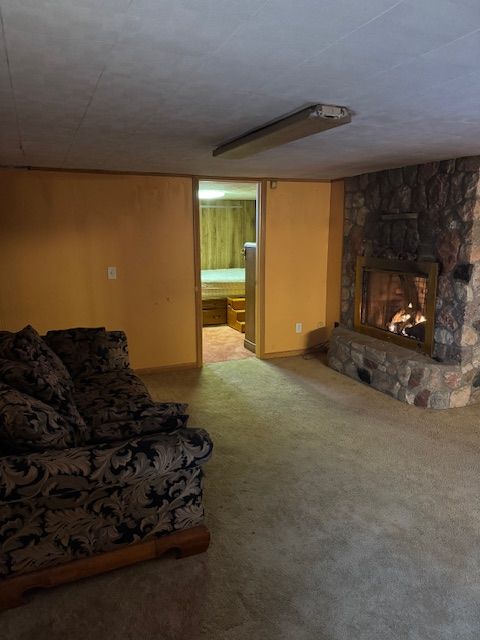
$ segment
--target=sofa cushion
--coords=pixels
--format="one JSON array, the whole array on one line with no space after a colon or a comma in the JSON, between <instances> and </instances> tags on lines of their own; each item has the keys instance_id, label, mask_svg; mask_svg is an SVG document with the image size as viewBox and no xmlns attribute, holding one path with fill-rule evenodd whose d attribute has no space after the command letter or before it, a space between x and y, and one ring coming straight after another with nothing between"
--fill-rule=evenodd
<instances>
[{"instance_id":1,"label":"sofa cushion","mask_svg":"<svg viewBox=\"0 0 480 640\"><path fill-rule=\"evenodd\" d=\"M128 368L129 364L126 338L124 332L107 332L103 326L98 328L75 328L64 330L57 330L46 332L45 341L60 358L74 378L80 378L123 368Z\"/></svg>"},{"instance_id":2,"label":"sofa cushion","mask_svg":"<svg viewBox=\"0 0 480 640\"><path fill-rule=\"evenodd\" d=\"M24 362L17 362L0 358L0 382L1 382L48 405L63 416L66 421L78 432L79 441L84 443L89 437L89 431L74 402L72 390L61 383L55 373L50 368L40 361L28 363Z\"/></svg>"},{"instance_id":3,"label":"sofa cushion","mask_svg":"<svg viewBox=\"0 0 480 640\"><path fill-rule=\"evenodd\" d=\"M16 333L4 332L0 335L0 381L13 388L48 405L63 416L66 421L77 431L78 441L83 442L89 438L89 430L74 404L73 395L73 381L59 358L43 341L33 327L29 326Z\"/></svg>"},{"instance_id":4,"label":"sofa cushion","mask_svg":"<svg viewBox=\"0 0 480 640\"><path fill-rule=\"evenodd\" d=\"M55 449L63 449L81 444L85 437L81 438L72 425L68 420L50 406L43 402L5 384L0 382L0 442L2 450L14 453Z\"/></svg>"},{"instance_id":5,"label":"sofa cushion","mask_svg":"<svg viewBox=\"0 0 480 640\"><path fill-rule=\"evenodd\" d=\"M180 428L186 428L189 416L185 413L188 405L180 403L157 403L152 407L141 409L134 411L131 418L123 419L119 419L114 422L107 422L97 425L92 428L92 442L98 443L105 442L113 442L125 440L141 435L157 433L168 433Z\"/></svg>"},{"instance_id":6,"label":"sofa cushion","mask_svg":"<svg viewBox=\"0 0 480 640\"><path fill-rule=\"evenodd\" d=\"M16 389L32 396L57 408L59 404L65 401L70 390L65 388L59 380L55 372L43 362L34 360L29 362L16 361L0 357L0 381Z\"/></svg>"},{"instance_id":7,"label":"sofa cushion","mask_svg":"<svg viewBox=\"0 0 480 640\"><path fill-rule=\"evenodd\" d=\"M75 384L74 398L79 411L88 424L93 427L103 424L132 418L137 413L155 405L143 382L129 369L124 370L113 371L78 379Z\"/></svg>"},{"instance_id":8,"label":"sofa cushion","mask_svg":"<svg viewBox=\"0 0 480 640\"><path fill-rule=\"evenodd\" d=\"M73 389L73 381L63 362L59 357L48 345L31 325L27 325L26 327L17 332L0 331L0 358L27 363L38 362L54 371L59 381L71 390Z\"/></svg>"}]
</instances>

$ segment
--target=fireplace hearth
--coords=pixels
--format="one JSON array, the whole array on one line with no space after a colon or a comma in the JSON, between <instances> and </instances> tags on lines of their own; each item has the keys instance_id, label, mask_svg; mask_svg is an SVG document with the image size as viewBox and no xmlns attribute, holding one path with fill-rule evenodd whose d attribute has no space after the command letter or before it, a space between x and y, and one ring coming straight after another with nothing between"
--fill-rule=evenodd
<instances>
[{"instance_id":1,"label":"fireplace hearth","mask_svg":"<svg viewBox=\"0 0 480 640\"><path fill-rule=\"evenodd\" d=\"M356 264L355 309L354 328L362 333L431 355L433 343L438 265L432 262L420 262L374 258L359 256Z\"/></svg>"}]
</instances>

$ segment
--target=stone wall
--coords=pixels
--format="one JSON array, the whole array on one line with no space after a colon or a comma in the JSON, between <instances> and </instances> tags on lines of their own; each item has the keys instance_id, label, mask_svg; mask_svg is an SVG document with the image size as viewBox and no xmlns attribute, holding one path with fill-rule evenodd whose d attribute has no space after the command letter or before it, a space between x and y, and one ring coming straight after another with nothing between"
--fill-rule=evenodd
<instances>
[{"instance_id":1,"label":"stone wall","mask_svg":"<svg viewBox=\"0 0 480 640\"><path fill-rule=\"evenodd\" d=\"M479 199L480 157L470 157L405 167L347 178L345 184L344 248L342 282L342 324L353 328L356 257L360 255L399 259L437 261L440 267L437 297L433 357L440 362L460 364L464 368L479 366L480 356L480 212Z\"/></svg>"},{"instance_id":2,"label":"stone wall","mask_svg":"<svg viewBox=\"0 0 480 640\"><path fill-rule=\"evenodd\" d=\"M342 273L342 326L333 331L330 342L329 363L334 369L403 401L421 407L444 409L480 402L480 157L469 157L389 170L347 178L345 184L344 250ZM436 306L433 359L396 345L353 331L356 258L362 256L420 261L435 261L440 264Z\"/></svg>"}]
</instances>

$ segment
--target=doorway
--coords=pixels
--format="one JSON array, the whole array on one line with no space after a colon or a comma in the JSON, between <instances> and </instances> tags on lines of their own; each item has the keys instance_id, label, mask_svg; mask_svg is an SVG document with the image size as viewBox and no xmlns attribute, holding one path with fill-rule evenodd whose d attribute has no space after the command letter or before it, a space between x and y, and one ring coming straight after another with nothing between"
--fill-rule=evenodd
<instances>
[{"instance_id":1,"label":"doorway","mask_svg":"<svg viewBox=\"0 0 480 640\"><path fill-rule=\"evenodd\" d=\"M256 260L252 261L251 256L252 247L256 250L258 230L258 209L260 185L255 181L223 180L202 180L198 181L198 217L201 314L201 330L202 360L204 364L248 358L255 355ZM246 253L251 255L246 261Z\"/></svg>"}]
</instances>

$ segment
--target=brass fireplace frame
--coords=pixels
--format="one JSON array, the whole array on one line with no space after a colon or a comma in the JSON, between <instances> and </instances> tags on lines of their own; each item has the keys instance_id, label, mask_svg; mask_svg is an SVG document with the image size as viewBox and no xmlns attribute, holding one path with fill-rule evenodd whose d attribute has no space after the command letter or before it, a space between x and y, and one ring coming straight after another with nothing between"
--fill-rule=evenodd
<instances>
[{"instance_id":1,"label":"brass fireplace frame","mask_svg":"<svg viewBox=\"0 0 480 640\"><path fill-rule=\"evenodd\" d=\"M375 338L395 343L399 345L431 356L433 349L434 326L435 318L435 308L438 274L438 264L433 262L417 262L401 260L395 260L358 256L356 266L354 329ZM397 273L411 274L427 278L427 293L425 301L425 315L427 319L425 330L425 338L424 342L402 336L395 333L361 323L361 312L364 282L364 272L378 270Z\"/></svg>"}]
</instances>

